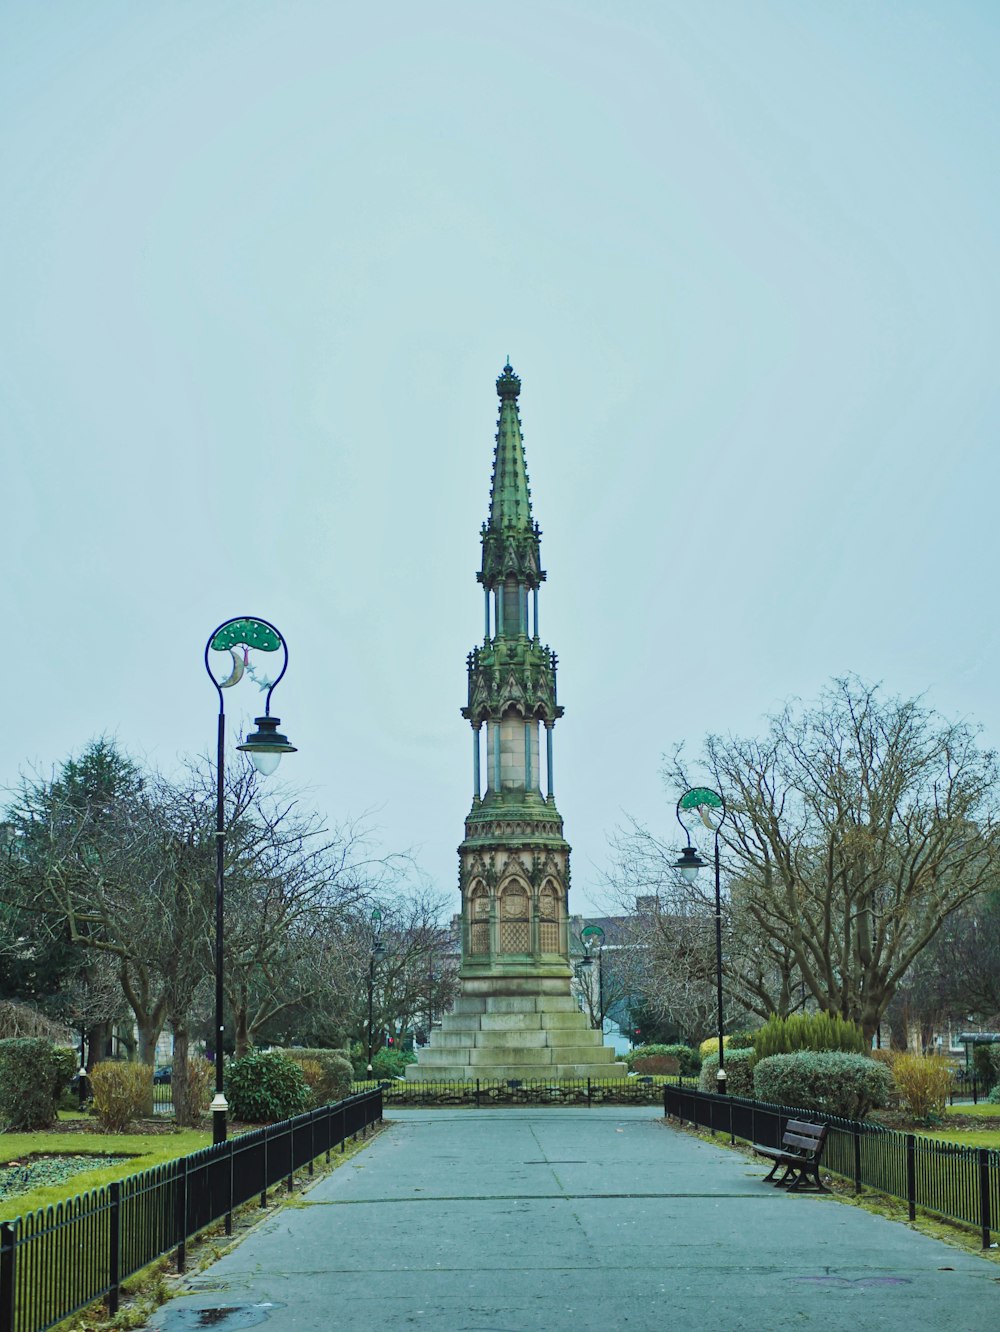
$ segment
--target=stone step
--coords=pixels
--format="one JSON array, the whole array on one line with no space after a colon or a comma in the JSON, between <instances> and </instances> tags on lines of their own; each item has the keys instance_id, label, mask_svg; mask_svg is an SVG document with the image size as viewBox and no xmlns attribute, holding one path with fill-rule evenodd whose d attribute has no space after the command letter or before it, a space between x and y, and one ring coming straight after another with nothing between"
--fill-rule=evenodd
<instances>
[{"instance_id":1,"label":"stone step","mask_svg":"<svg viewBox=\"0 0 1000 1332\"><path fill-rule=\"evenodd\" d=\"M450 1012L467 1014L482 1013L486 1011L486 998L481 996L458 996Z\"/></svg>"},{"instance_id":2,"label":"stone step","mask_svg":"<svg viewBox=\"0 0 1000 1332\"><path fill-rule=\"evenodd\" d=\"M458 1014L448 1013L442 1017L440 1030L453 1033L462 1032L471 1034L481 1029L480 1025L483 1015L469 1014Z\"/></svg>"},{"instance_id":3,"label":"stone step","mask_svg":"<svg viewBox=\"0 0 1000 1332\"><path fill-rule=\"evenodd\" d=\"M418 1068L434 1069L444 1064L460 1064L469 1065L471 1048L438 1049L431 1046L425 1048L420 1052L418 1065L408 1065L407 1068Z\"/></svg>"},{"instance_id":4,"label":"stone step","mask_svg":"<svg viewBox=\"0 0 1000 1332\"><path fill-rule=\"evenodd\" d=\"M475 1044L477 1032L447 1032L443 1030L434 1030L431 1034L429 1045L420 1050L418 1058L423 1061L425 1049L447 1049L468 1048Z\"/></svg>"},{"instance_id":5,"label":"stone step","mask_svg":"<svg viewBox=\"0 0 1000 1332\"><path fill-rule=\"evenodd\" d=\"M490 996L485 998L485 1011L491 1014L535 1013L536 1009L537 997L532 995L521 995L519 996Z\"/></svg>"},{"instance_id":6,"label":"stone step","mask_svg":"<svg viewBox=\"0 0 1000 1332\"><path fill-rule=\"evenodd\" d=\"M527 1084L544 1085L548 1082L569 1081L586 1081L627 1080L627 1065L618 1062L600 1065L591 1063L561 1064L544 1067L513 1061L509 1063L489 1066L475 1066L456 1064L423 1070L416 1065L408 1065L406 1072L407 1081L444 1082L448 1081L473 1082L478 1078L481 1083L516 1080Z\"/></svg>"},{"instance_id":7,"label":"stone step","mask_svg":"<svg viewBox=\"0 0 1000 1332\"><path fill-rule=\"evenodd\" d=\"M599 1049L603 1049L600 1033L590 1028L574 1029L562 1028L557 1028L546 1031L546 1045L555 1048L561 1048L569 1045ZM613 1055L611 1047L607 1047Z\"/></svg>"},{"instance_id":8,"label":"stone step","mask_svg":"<svg viewBox=\"0 0 1000 1332\"><path fill-rule=\"evenodd\" d=\"M538 1010L547 1013L581 1012L575 998L568 995L543 995L538 997L537 1005Z\"/></svg>"},{"instance_id":9,"label":"stone step","mask_svg":"<svg viewBox=\"0 0 1000 1332\"><path fill-rule=\"evenodd\" d=\"M549 1053L553 1064L580 1064L587 1063L605 1067L615 1062L615 1052L612 1048L590 1045L570 1046L549 1047Z\"/></svg>"},{"instance_id":10,"label":"stone step","mask_svg":"<svg viewBox=\"0 0 1000 1332\"><path fill-rule=\"evenodd\" d=\"M473 1066L488 1066L513 1060L519 1063L538 1067L538 1076L544 1076L543 1070L552 1066L552 1051L546 1047L532 1049L521 1047L506 1050L494 1047L477 1047L470 1051L469 1063Z\"/></svg>"},{"instance_id":11,"label":"stone step","mask_svg":"<svg viewBox=\"0 0 1000 1332\"><path fill-rule=\"evenodd\" d=\"M482 1014L480 1021L480 1031L517 1031L540 1030L542 1025L541 1019L542 1015L536 1012L489 1013Z\"/></svg>"},{"instance_id":12,"label":"stone step","mask_svg":"<svg viewBox=\"0 0 1000 1332\"><path fill-rule=\"evenodd\" d=\"M477 1034L475 1044L477 1048L490 1049L497 1051L497 1057L509 1056L512 1049L535 1049L548 1048L549 1044L546 1033L539 1029L532 1031L527 1030L511 1031L483 1031Z\"/></svg>"},{"instance_id":13,"label":"stone step","mask_svg":"<svg viewBox=\"0 0 1000 1332\"><path fill-rule=\"evenodd\" d=\"M593 1030L586 1015L575 1007L573 1011L549 1012L544 1012L539 1015L542 1027L547 1029L566 1028L580 1028L585 1027Z\"/></svg>"}]
</instances>

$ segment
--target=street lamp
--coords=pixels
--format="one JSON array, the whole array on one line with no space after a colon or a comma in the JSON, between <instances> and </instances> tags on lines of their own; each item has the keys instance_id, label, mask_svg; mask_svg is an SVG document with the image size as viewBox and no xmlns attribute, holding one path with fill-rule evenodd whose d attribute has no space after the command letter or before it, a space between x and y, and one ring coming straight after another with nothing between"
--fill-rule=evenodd
<instances>
[{"instance_id":1,"label":"street lamp","mask_svg":"<svg viewBox=\"0 0 1000 1332\"><path fill-rule=\"evenodd\" d=\"M585 927L581 932L580 940L584 948L585 955L581 962L582 967L587 968L588 982L588 1006L592 1007L592 992L589 981L590 969L593 964L591 949L596 944L598 951L598 1005L599 1025L603 1036L604 1024L603 972L603 946L605 935L603 928L594 925Z\"/></svg>"},{"instance_id":2,"label":"street lamp","mask_svg":"<svg viewBox=\"0 0 1000 1332\"><path fill-rule=\"evenodd\" d=\"M213 1144L226 1141L228 1105L223 1088L224 849L225 843L224 790L224 747L225 737L224 690L237 684L246 673L266 692L264 715L255 719L256 729L236 748L248 754L260 774L265 777L276 769L282 754L296 752L285 735L277 730L280 718L270 716L270 702L273 691L287 669L288 657L287 647L278 630L271 623L256 617L238 617L222 623L207 640L204 657L206 670L218 693L216 833L215 1005L215 1051L216 1079L215 1096L210 1107L213 1118ZM249 657L251 649L266 652L283 651L283 664L274 680L258 679ZM218 679L212 668L210 652L229 653L226 678Z\"/></svg>"},{"instance_id":3,"label":"street lamp","mask_svg":"<svg viewBox=\"0 0 1000 1332\"><path fill-rule=\"evenodd\" d=\"M727 1082L724 1063L721 905L719 831L725 817L726 807L722 796L707 787L691 788L681 796L676 805L676 815L688 841L675 865L686 882L693 883L698 873L706 864L691 844L690 831L681 816L682 812L696 812L708 829L714 833L715 917L717 1008L717 1026L719 1053L719 1066L716 1077L718 1094L725 1094ZM718 811L715 821L709 816L712 810Z\"/></svg>"},{"instance_id":4,"label":"street lamp","mask_svg":"<svg viewBox=\"0 0 1000 1332\"><path fill-rule=\"evenodd\" d=\"M370 1081L373 1075L372 1053L373 1041L373 998L376 961L384 955L384 946L380 939L382 927L382 912L377 906L371 913L371 933L370 962L368 982L368 1033L367 1056L367 1076Z\"/></svg>"}]
</instances>

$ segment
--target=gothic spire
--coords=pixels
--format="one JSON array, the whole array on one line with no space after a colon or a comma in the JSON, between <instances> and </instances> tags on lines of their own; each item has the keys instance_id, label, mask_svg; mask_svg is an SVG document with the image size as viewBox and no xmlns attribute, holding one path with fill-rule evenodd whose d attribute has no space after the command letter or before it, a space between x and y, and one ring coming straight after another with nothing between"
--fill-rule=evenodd
<instances>
[{"instance_id":1,"label":"gothic spire","mask_svg":"<svg viewBox=\"0 0 1000 1332\"><path fill-rule=\"evenodd\" d=\"M482 569L477 579L488 587L494 587L501 579L512 577L525 586L536 587L546 577L540 567L539 541L540 529L532 520L530 494L517 400L522 384L508 361L496 382L500 406L491 490L489 521L482 528L483 556Z\"/></svg>"}]
</instances>

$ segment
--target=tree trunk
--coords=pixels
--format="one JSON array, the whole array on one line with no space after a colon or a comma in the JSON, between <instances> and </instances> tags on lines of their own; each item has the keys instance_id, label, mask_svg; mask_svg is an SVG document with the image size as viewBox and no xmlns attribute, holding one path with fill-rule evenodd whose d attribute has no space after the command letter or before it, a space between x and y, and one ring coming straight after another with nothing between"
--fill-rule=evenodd
<instances>
[{"instance_id":1,"label":"tree trunk","mask_svg":"<svg viewBox=\"0 0 1000 1332\"><path fill-rule=\"evenodd\" d=\"M110 1023L106 1022L95 1023L88 1031L87 1046L87 1057L86 1066L89 1073L97 1063L103 1062L105 1055L105 1049L110 1036Z\"/></svg>"},{"instance_id":2,"label":"tree trunk","mask_svg":"<svg viewBox=\"0 0 1000 1332\"><path fill-rule=\"evenodd\" d=\"M180 1127L195 1127L200 1118L197 1106L193 1106L190 1097L188 1073L189 1065L189 1033L185 1024L173 1023L173 1040L172 1094L175 1122Z\"/></svg>"},{"instance_id":3,"label":"tree trunk","mask_svg":"<svg viewBox=\"0 0 1000 1332\"><path fill-rule=\"evenodd\" d=\"M234 1010L235 1040L235 1057L240 1058L248 1054L251 1048L248 1024L248 1014L246 1005L241 1005Z\"/></svg>"}]
</instances>

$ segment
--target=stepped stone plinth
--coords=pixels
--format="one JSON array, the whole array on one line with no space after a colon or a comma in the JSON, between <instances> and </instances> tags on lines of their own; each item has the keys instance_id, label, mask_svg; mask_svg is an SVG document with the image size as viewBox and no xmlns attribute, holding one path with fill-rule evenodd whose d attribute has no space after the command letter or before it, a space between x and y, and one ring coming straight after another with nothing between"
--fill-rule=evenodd
<instances>
[{"instance_id":1,"label":"stepped stone plinth","mask_svg":"<svg viewBox=\"0 0 1000 1332\"><path fill-rule=\"evenodd\" d=\"M431 1033L430 1044L419 1052L418 1063L409 1065L405 1073L410 1080L516 1079L523 1081L626 1077L626 1065L615 1060L614 1050L601 1044L601 1037L569 995L461 996L454 1010L443 1017L441 1028Z\"/></svg>"}]
</instances>

